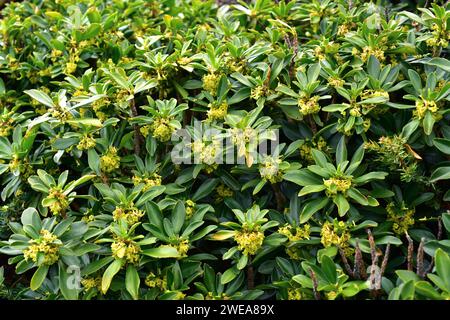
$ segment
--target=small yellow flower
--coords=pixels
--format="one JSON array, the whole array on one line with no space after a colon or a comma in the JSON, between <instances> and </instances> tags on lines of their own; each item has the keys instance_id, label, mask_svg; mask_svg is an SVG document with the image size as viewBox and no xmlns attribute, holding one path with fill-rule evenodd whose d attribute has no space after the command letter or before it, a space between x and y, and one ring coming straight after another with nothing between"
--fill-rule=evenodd
<instances>
[{"instance_id":1,"label":"small yellow flower","mask_svg":"<svg viewBox=\"0 0 450 320\"><path fill-rule=\"evenodd\" d=\"M328 83L332 86L336 88L338 87L342 87L343 86L345 82L344 80L337 77L329 77L328 79Z\"/></svg>"},{"instance_id":2,"label":"small yellow flower","mask_svg":"<svg viewBox=\"0 0 450 320\"><path fill-rule=\"evenodd\" d=\"M429 111L433 114L437 113L439 109L435 101L423 99L416 101L416 109L413 113L418 119L422 119L424 118L427 111Z\"/></svg>"},{"instance_id":3,"label":"small yellow flower","mask_svg":"<svg viewBox=\"0 0 450 320\"><path fill-rule=\"evenodd\" d=\"M216 94L220 79L220 76L217 74L213 73L209 73L205 75L204 75L202 79L203 83L203 89L207 91L212 95L215 96Z\"/></svg>"},{"instance_id":4,"label":"small yellow flower","mask_svg":"<svg viewBox=\"0 0 450 320\"><path fill-rule=\"evenodd\" d=\"M218 106L211 104L208 105L209 109L207 112L208 119L209 121L220 120L224 119L227 114L228 106L226 102L223 102Z\"/></svg>"},{"instance_id":5,"label":"small yellow flower","mask_svg":"<svg viewBox=\"0 0 450 320\"><path fill-rule=\"evenodd\" d=\"M138 185L142 182L144 184L144 188L142 190L143 192L147 191L154 186L160 186L162 182L162 178L159 174L155 173L154 173L149 176L150 177L145 177L133 176L132 179L134 185Z\"/></svg>"},{"instance_id":6,"label":"small yellow flower","mask_svg":"<svg viewBox=\"0 0 450 320\"><path fill-rule=\"evenodd\" d=\"M85 292L90 290L91 289L95 288L100 291L101 289L101 277L89 277L87 278L81 279L81 283L83 287Z\"/></svg>"},{"instance_id":7,"label":"small yellow flower","mask_svg":"<svg viewBox=\"0 0 450 320\"><path fill-rule=\"evenodd\" d=\"M69 206L69 202L66 195L63 193L61 188L59 187L55 187L51 189L48 195L45 199L51 203L47 206L49 207L51 212L55 215L57 215L64 212Z\"/></svg>"},{"instance_id":8,"label":"small yellow flower","mask_svg":"<svg viewBox=\"0 0 450 320\"><path fill-rule=\"evenodd\" d=\"M273 184L282 181L282 173L279 169L279 166L282 161L278 158L275 158L270 156L266 156L259 166L259 171L261 178L268 180L269 182Z\"/></svg>"},{"instance_id":9,"label":"small yellow flower","mask_svg":"<svg viewBox=\"0 0 450 320\"><path fill-rule=\"evenodd\" d=\"M243 252L244 255L255 255L256 253L261 247L265 237L263 232L255 230L253 231L248 231L244 229L243 230L237 231L234 236L234 240L238 243L238 249Z\"/></svg>"},{"instance_id":10,"label":"small yellow flower","mask_svg":"<svg viewBox=\"0 0 450 320\"><path fill-rule=\"evenodd\" d=\"M314 96L310 98L308 97L303 97L298 99L298 104L300 113L303 115L315 114L315 113L319 112L320 108L320 106L318 103L319 96Z\"/></svg>"},{"instance_id":11,"label":"small yellow flower","mask_svg":"<svg viewBox=\"0 0 450 320\"><path fill-rule=\"evenodd\" d=\"M40 232L40 237L37 239L33 239L29 241L29 245L27 249L23 250L24 257L26 261L31 260L34 262L38 262L38 255L39 253L44 256L43 263L45 265L51 265L55 263L59 260L59 248L62 244L57 242L58 238L46 229L42 229Z\"/></svg>"},{"instance_id":12,"label":"small yellow flower","mask_svg":"<svg viewBox=\"0 0 450 320\"><path fill-rule=\"evenodd\" d=\"M331 195L335 195L339 192L344 193L351 187L352 181L350 177L332 177L332 178L325 180L324 179L324 184L327 188L327 194Z\"/></svg>"},{"instance_id":13,"label":"small yellow flower","mask_svg":"<svg viewBox=\"0 0 450 320\"><path fill-rule=\"evenodd\" d=\"M156 118L152 124L150 125L150 129L154 138L162 142L165 142L170 140L173 133L175 129L170 125L170 119L168 118Z\"/></svg>"},{"instance_id":14,"label":"small yellow flower","mask_svg":"<svg viewBox=\"0 0 450 320\"><path fill-rule=\"evenodd\" d=\"M132 205L129 206L124 208L122 207L116 207L114 211L113 212L113 217L114 221L117 221L122 219L125 220L128 225L131 226L138 222L144 215L144 211L140 210Z\"/></svg>"},{"instance_id":15,"label":"small yellow flower","mask_svg":"<svg viewBox=\"0 0 450 320\"><path fill-rule=\"evenodd\" d=\"M108 173L112 172L120 167L120 158L117 154L117 150L116 148L111 146L107 150L105 154L100 158L100 167L102 171Z\"/></svg>"},{"instance_id":16,"label":"small yellow flower","mask_svg":"<svg viewBox=\"0 0 450 320\"><path fill-rule=\"evenodd\" d=\"M221 183L216 188L217 195L216 198L216 202L222 202L223 200L224 199L228 197L232 197L234 193L231 189L225 186L225 185Z\"/></svg>"},{"instance_id":17,"label":"small yellow flower","mask_svg":"<svg viewBox=\"0 0 450 320\"><path fill-rule=\"evenodd\" d=\"M146 276L145 283L146 285L151 288L158 288L162 291L168 290L167 289L167 280L165 276L164 277L160 277L156 276L153 272L151 272Z\"/></svg>"},{"instance_id":18,"label":"small yellow flower","mask_svg":"<svg viewBox=\"0 0 450 320\"><path fill-rule=\"evenodd\" d=\"M251 89L251 92L250 97L255 100L257 100L262 97L266 97L268 94L268 89L266 86L262 85L258 86L257 86Z\"/></svg>"},{"instance_id":19,"label":"small yellow flower","mask_svg":"<svg viewBox=\"0 0 450 320\"><path fill-rule=\"evenodd\" d=\"M405 234L411 226L413 226L415 222L414 217L415 209L410 209L405 206L405 203L403 203L399 206L396 206L394 202L390 202L386 208L388 215L387 220L393 222L393 230L397 235L401 235Z\"/></svg>"},{"instance_id":20,"label":"small yellow flower","mask_svg":"<svg viewBox=\"0 0 450 320\"><path fill-rule=\"evenodd\" d=\"M125 258L128 263L137 264L139 261L141 249L135 242L123 239L117 239L111 244L112 256L117 259L121 259Z\"/></svg>"},{"instance_id":21,"label":"small yellow flower","mask_svg":"<svg viewBox=\"0 0 450 320\"><path fill-rule=\"evenodd\" d=\"M351 255L353 251L349 246L349 241L351 236L344 222L342 221L333 224L327 221L322 225L321 232L321 242L325 247L336 246L340 247L346 255Z\"/></svg>"},{"instance_id":22,"label":"small yellow flower","mask_svg":"<svg viewBox=\"0 0 450 320\"><path fill-rule=\"evenodd\" d=\"M298 288L288 288L287 290L288 296L288 300L301 300L302 298L302 294L300 289Z\"/></svg>"},{"instance_id":23,"label":"small yellow flower","mask_svg":"<svg viewBox=\"0 0 450 320\"><path fill-rule=\"evenodd\" d=\"M65 66L64 71L65 74L69 74L69 75L75 72L77 68L77 64L73 62L67 62Z\"/></svg>"},{"instance_id":24,"label":"small yellow flower","mask_svg":"<svg viewBox=\"0 0 450 320\"><path fill-rule=\"evenodd\" d=\"M92 135L84 135L80 140L77 146L77 149L82 150L88 150L94 148L96 144L96 142Z\"/></svg>"}]
</instances>

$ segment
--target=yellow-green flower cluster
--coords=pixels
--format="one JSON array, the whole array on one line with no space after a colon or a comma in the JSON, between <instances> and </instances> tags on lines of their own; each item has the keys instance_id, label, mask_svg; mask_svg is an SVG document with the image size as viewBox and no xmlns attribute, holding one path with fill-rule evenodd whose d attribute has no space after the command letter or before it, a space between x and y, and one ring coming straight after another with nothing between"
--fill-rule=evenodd
<instances>
[{"instance_id":1,"label":"yellow-green flower cluster","mask_svg":"<svg viewBox=\"0 0 450 320\"><path fill-rule=\"evenodd\" d=\"M21 162L18 155L17 154L13 154L8 166L10 171L13 172L20 168L20 167Z\"/></svg>"},{"instance_id":2,"label":"yellow-green flower cluster","mask_svg":"<svg viewBox=\"0 0 450 320\"><path fill-rule=\"evenodd\" d=\"M350 188L352 184L352 180L351 177L332 177L328 179L324 180L324 185L325 185L327 189L326 190L327 195L335 195L339 192L344 193Z\"/></svg>"},{"instance_id":3,"label":"yellow-green flower cluster","mask_svg":"<svg viewBox=\"0 0 450 320\"><path fill-rule=\"evenodd\" d=\"M101 284L102 280L101 277L87 277L89 278L85 278L81 279L81 284L83 287L85 292L95 288L96 289L100 291L101 291Z\"/></svg>"},{"instance_id":4,"label":"yellow-green flower cluster","mask_svg":"<svg viewBox=\"0 0 450 320\"><path fill-rule=\"evenodd\" d=\"M288 296L288 300L301 300L302 298L302 293L300 288L288 288L287 291Z\"/></svg>"},{"instance_id":5,"label":"yellow-green flower cluster","mask_svg":"<svg viewBox=\"0 0 450 320\"><path fill-rule=\"evenodd\" d=\"M60 187L53 187L55 188L51 188L48 195L45 199L45 201L50 202L49 208L51 212L55 215L57 215L65 212L65 211L69 206L69 201L66 195L65 195Z\"/></svg>"},{"instance_id":6,"label":"yellow-green flower cluster","mask_svg":"<svg viewBox=\"0 0 450 320\"><path fill-rule=\"evenodd\" d=\"M234 193L233 191L222 183L216 187L216 194L217 192L216 198L216 202L222 202L225 198L230 197L232 197Z\"/></svg>"},{"instance_id":7,"label":"yellow-green flower cluster","mask_svg":"<svg viewBox=\"0 0 450 320\"><path fill-rule=\"evenodd\" d=\"M154 122L150 125L149 129L152 133L152 136L156 139L162 142L166 142L170 140L173 132L174 132L175 128L170 125L171 118L165 118L159 117L154 120ZM148 133L146 129L142 130L141 129L141 133L145 136L149 134Z\"/></svg>"},{"instance_id":8,"label":"yellow-green flower cluster","mask_svg":"<svg viewBox=\"0 0 450 320\"><path fill-rule=\"evenodd\" d=\"M345 80L342 79L337 77L329 77L327 80L330 85L336 88L341 87L345 84Z\"/></svg>"},{"instance_id":9,"label":"yellow-green flower cluster","mask_svg":"<svg viewBox=\"0 0 450 320\"><path fill-rule=\"evenodd\" d=\"M312 148L314 148L325 152L328 147L326 140L322 137L318 137L317 141L311 140L306 140L300 147L300 157L305 160L309 163L313 163L314 161L313 157L312 156Z\"/></svg>"},{"instance_id":10,"label":"yellow-green flower cluster","mask_svg":"<svg viewBox=\"0 0 450 320\"><path fill-rule=\"evenodd\" d=\"M41 254L43 255L43 265L51 265L55 263L59 260L59 248L62 244L59 242L58 238L49 231L43 228L40 232L40 237L37 239L32 239L29 241L29 245L27 249L23 250L24 257L26 261L31 260L36 263L38 262L38 255Z\"/></svg>"},{"instance_id":11,"label":"yellow-green flower cluster","mask_svg":"<svg viewBox=\"0 0 450 320\"><path fill-rule=\"evenodd\" d=\"M302 97L298 99L298 104L299 110L302 115L307 115L314 114L320 111L320 106L318 102L319 98L319 96L314 96L312 97Z\"/></svg>"},{"instance_id":12,"label":"yellow-green flower cluster","mask_svg":"<svg viewBox=\"0 0 450 320\"><path fill-rule=\"evenodd\" d=\"M321 229L321 242L324 247L337 246L343 250L346 255L350 255L353 250L349 246L349 242L351 235L345 222L341 221L332 223L328 221L325 221Z\"/></svg>"},{"instance_id":13,"label":"yellow-green flower cluster","mask_svg":"<svg viewBox=\"0 0 450 320\"><path fill-rule=\"evenodd\" d=\"M135 207L134 208L133 204L123 207L117 206L113 212L113 217L114 221L123 220L130 226L131 226L138 222L144 216L144 212Z\"/></svg>"},{"instance_id":14,"label":"yellow-green flower cluster","mask_svg":"<svg viewBox=\"0 0 450 320\"><path fill-rule=\"evenodd\" d=\"M7 118L5 119L4 117L0 116L0 137L4 137L9 136L10 133L14 127L12 124L14 123L14 120L11 118Z\"/></svg>"},{"instance_id":15,"label":"yellow-green flower cluster","mask_svg":"<svg viewBox=\"0 0 450 320\"><path fill-rule=\"evenodd\" d=\"M432 33L432 37L426 40L426 44L431 47L438 47L447 48L449 44L450 36L450 31L448 31L441 25L439 25L435 23L433 23L432 28L433 32Z\"/></svg>"},{"instance_id":16,"label":"yellow-green flower cluster","mask_svg":"<svg viewBox=\"0 0 450 320\"><path fill-rule=\"evenodd\" d=\"M65 122L70 119L74 117L73 116L70 112L68 108L62 107L58 104L57 104L49 110L52 116L53 117L59 120L64 123Z\"/></svg>"},{"instance_id":17,"label":"yellow-green flower cluster","mask_svg":"<svg viewBox=\"0 0 450 320\"><path fill-rule=\"evenodd\" d=\"M207 91L213 96L217 95L216 94L220 79L220 75L211 72L203 76L202 80L203 82L203 89Z\"/></svg>"},{"instance_id":18,"label":"yellow-green flower cluster","mask_svg":"<svg viewBox=\"0 0 450 320\"><path fill-rule=\"evenodd\" d=\"M244 255L255 255L256 253L261 247L265 237L263 232L257 230L249 231L244 228L244 229L235 232L234 239L238 245L238 249L243 252Z\"/></svg>"},{"instance_id":19,"label":"yellow-green flower cluster","mask_svg":"<svg viewBox=\"0 0 450 320\"><path fill-rule=\"evenodd\" d=\"M294 228L290 224L286 224L278 229L278 233L283 235L287 237L288 241L286 244L286 252L292 260L300 260L301 258L300 249L295 246L291 246L292 242L303 240L306 240L310 238L310 225L306 224L302 227L298 226Z\"/></svg>"},{"instance_id":20,"label":"yellow-green flower cluster","mask_svg":"<svg viewBox=\"0 0 450 320\"><path fill-rule=\"evenodd\" d=\"M145 283L146 285L151 288L158 288L162 291L168 290L167 289L167 280L166 276L163 277L157 276L152 272L151 272L146 276Z\"/></svg>"},{"instance_id":21,"label":"yellow-green flower cluster","mask_svg":"<svg viewBox=\"0 0 450 320\"><path fill-rule=\"evenodd\" d=\"M268 180L271 183L276 183L282 181L282 173L279 169L279 166L282 161L278 158L275 158L267 155L259 165L259 171L261 178Z\"/></svg>"},{"instance_id":22,"label":"yellow-green flower cluster","mask_svg":"<svg viewBox=\"0 0 450 320\"><path fill-rule=\"evenodd\" d=\"M340 36L344 36L354 28L356 27L356 24L353 22L347 22L340 25L339 25L337 33Z\"/></svg>"},{"instance_id":23,"label":"yellow-green flower cluster","mask_svg":"<svg viewBox=\"0 0 450 320\"><path fill-rule=\"evenodd\" d=\"M108 173L112 172L116 170L120 167L120 158L117 154L117 149L112 146L107 149L107 150L105 154L100 158L100 167L102 171Z\"/></svg>"},{"instance_id":24,"label":"yellow-green flower cluster","mask_svg":"<svg viewBox=\"0 0 450 320\"><path fill-rule=\"evenodd\" d=\"M415 209L410 209L406 207L405 203L403 203L399 206L392 202L387 205L386 209L388 214L387 220L393 222L392 228L395 233L399 235L405 234L411 226L413 226L415 222L414 217Z\"/></svg>"},{"instance_id":25,"label":"yellow-green flower cluster","mask_svg":"<svg viewBox=\"0 0 450 320\"><path fill-rule=\"evenodd\" d=\"M287 237L290 242L291 242L308 239L310 238L310 225L306 224L302 227L298 226L294 228L291 224L286 224L278 229L278 233L279 233Z\"/></svg>"},{"instance_id":26,"label":"yellow-green flower cluster","mask_svg":"<svg viewBox=\"0 0 450 320\"><path fill-rule=\"evenodd\" d=\"M439 117L436 113L438 112L439 108L436 102L431 100L422 99L420 100L416 100L415 104L416 108L414 112L413 111L414 116L418 118L419 119L423 119L425 116L427 111L431 112L435 118L439 118Z\"/></svg>"},{"instance_id":27,"label":"yellow-green flower cluster","mask_svg":"<svg viewBox=\"0 0 450 320\"><path fill-rule=\"evenodd\" d=\"M220 151L221 147L220 140L214 140L210 142L204 142L201 140L196 140L191 144L191 148L193 153L194 159L196 162L211 165L217 164L216 158Z\"/></svg>"},{"instance_id":28,"label":"yellow-green flower cluster","mask_svg":"<svg viewBox=\"0 0 450 320\"><path fill-rule=\"evenodd\" d=\"M128 263L137 264L139 261L141 249L135 242L128 240L118 238L111 244L112 256L117 259L125 259Z\"/></svg>"},{"instance_id":29,"label":"yellow-green flower cluster","mask_svg":"<svg viewBox=\"0 0 450 320\"><path fill-rule=\"evenodd\" d=\"M195 202L189 199L190 200L186 200L185 205L186 212L186 216L188 219L192 217L192 216L195 212L195 206L196 206Z\"/></svg>"},{"instance_id":30,"label":"yellow-green flower cluster","mask_svg":"<svg viewBox=\"0 0 450 320\"><path fill-rule=\"evenodd\" d=\"M177 250L181 258L187 257L187 253L190 247L189 240L180 238L174 243L172 243L166 246L174 248Z\"/></svg>"},{"instance_id":31,"label":"yellow-green flower cluster","mask_svg":"<svg viewBox=\"0 0 450 320\"><path fill-rule=\"evenodd\" d=\"M78 144L77 145L77 149L82 150L88 150L93 148L96 146L96 142L92 135L84 135L80 140Z\"/></svg>"},{"instance_id":32,"label":"yellow-green flower cluster","mask_svg":"<svg viewBox=\"0 0 450 320\"><path fill-rule=\"evenodd\" d=\"M367 46L366 47L365 46L360 54L359 49L353 48L352 54L353 52L353 55L359 55L360 58L365 62L368 60L371 55L375 56L382 63L385 59L385 51L379 48L374 48Z\"/></svg>"},{"instance_id":33,"label":"yellow-green flower cluster","mask_svg":"<svg viewBox=\"0 0 450 320\"><path fill-rule=\"evenodd\" d=\"M109 105L110 105L110 101L107 97L103 97L97 100L92 103L92 107L97 117L98 118L102 121L106 120L107 119L106 110Z\"/></svg>"},{"instance_id":34,"label":"yellow-green flower cluster","mask_svg":"<svg viewBox=\"0 0 450 320\"><path fill-rule=\"evenodd\" d=\"M231 299L227 294L223 293L219 295L215 295L211 292L208 292L206 296L205 295L205 300L229 300Z\"/></svg>"},{"instance_id":35,"label":"yellow-green flower cluster","mask_svg":"<svg viewBox=\"0 0 450 320\"><path fill-rule=\"evenodd\" d=\"M250 97L253 99L257 100L262 97L266 97L268 94L268 88L264 85L258 85L260 86L255 86L255 87L251 89L251 92Z\"/></svg>"},{"instance_id":36,"label":"yellow-green flower cluster","mask_svg":"<svg viewBox=\"0 0 450 320\"><path fill-rule=\"evenodd\" d=\"M162 178L159 174L155 173L148 177L145 177L133 176L132 179L134 185L138 185L143 182L144 186L142 190L144 192L155 186L160 186L162 182Z\"/></svg>"},{"instance_id":37,"label":"yellow-green flower cluster","mask_svg":"<svg viewBox=\"0 0 450 320\"><path fill-rule=\"evenodd\" d=\"M209 121L220 120L224 119L227 114L228 108L228 104L225 102L223 102L219 105L211 103L208 106L209 110L207 112L207 116Z\"/></svg>"}]
</instances>

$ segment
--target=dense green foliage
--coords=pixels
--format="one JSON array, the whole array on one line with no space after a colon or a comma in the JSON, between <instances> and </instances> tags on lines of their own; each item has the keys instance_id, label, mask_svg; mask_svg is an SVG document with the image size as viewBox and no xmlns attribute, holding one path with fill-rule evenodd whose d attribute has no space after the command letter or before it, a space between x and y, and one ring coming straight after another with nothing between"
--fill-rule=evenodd
<instances>
[{"instance_id":1,"label":"dense green foliage","mask_svg":"<svg viewBox=\"0 0 450 320\"><path fill-rule=\"evenodd\" d=\"M410 2L330 0L257 0L228 4L207 0L32 0L7 3L0 13L0 297L12 299L416 299L450 299L450 96L448 46L450 39L450 5L444 1ZM181 139L174 134L181 128L193 138L186 146L196 159L195 163L177 163L172 156ZM242 161L220 163L220 138L227 139L229 149ZM278 141L278 146L267 155L256 153L255 135L263 142ZM218 134L204 135L204 128L216 129Z\"/></svg>"}]
</instances>

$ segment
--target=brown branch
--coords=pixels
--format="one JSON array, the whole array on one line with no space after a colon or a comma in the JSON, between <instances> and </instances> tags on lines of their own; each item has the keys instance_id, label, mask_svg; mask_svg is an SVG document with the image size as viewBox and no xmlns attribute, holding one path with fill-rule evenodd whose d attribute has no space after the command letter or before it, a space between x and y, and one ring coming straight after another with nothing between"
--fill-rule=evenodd
<instances>
[{"instance_id":1,"label":"brown branch","mask_svg":"<svg viewBox=\"0 0 450 320\"><path fill-rule=\"evenodd\" d=\"M355 275L350 266L343 250L340 246L338 247L341 258L344 264L346 270L349 275L353 278L355 277Z\"/></svg>"},{"instance_id":2,"label":"brown branch","mask_svg":"<svg viewBox=\"0 0 450 320\"><path fill-rule=\"evenodd\" d=\"M434 257L432 257L432 259L429 265L424 274L424 277L429 273L431 272L434 266Z\"/></svg>"},{"instance_id":3,"label":"brown branch","mask_svg":"<svg viewBox=\"0 0 450 320\"><path fill-rule=\"evenodd\" d=\"M362 253L357 240L356 242L355 251L355 259L354 270L353 272L356 278L361 279L367 279L366 268L362 257Z\"/></svg>"},{"instance_id":4,"label":"brown branch","mask_svg":"<svg viewBox=\"0 0 450 320\"><path fill-rule=\"evenodd\" d=\"M441 240L442 236L442 222L441 217L438 217L438 229L437 240Z\"/></svg>"},{"instance_id":5,"label":"brown branch","mask_svg":"<svg viewBox=\"0 0 450 320\"><path fill-rule=\"evenodd\" d=\"M380 272L380 276L378 280L377 287L376 287L379 291L381 288L382 282L382 278L387 266L388 261L390 252L390 243L388 243L385 250L384 257L382 263Z\"/></svg>"},{"instance_id":6,"label":"brown branch","mask_svg":"<svg viewBox=\"0 0 450 320\"><path fill-rule=\"evenodd\" d=\"M249 261L247 267L247 286L249 290L255 289L254 288L254 267L253 269L251 258L249 258Z\"/></svg>"},{"instance_id":7,"label":"brown branch","mask_svg":"<svg viewBox=\"0 0 450 320\"><path fill-rule=\"evenodd\" d=\"M285 207L286 198L285 197L281 191L280 187L278 183L274 183L276 184L271 184L272 188L274 192L275 197L277 206L277 210L282 213Z\"/></svg>"},{"instance_id":8,"label":"brown branch","mask_svg":"<svg viewBox=\"0 0 450 320\"><path fill-rule=\"evenodd\" d=\"M424 259L424 246L425 238L421 238L421 240L418 248L417 257L417 262L416 273L419 277L423 278L425 274L424 265L423 263Z\"/></svg>"},{"instance_id":9,"label":"brown branch","mask_svg":"<svg viewBox=\"0 0 450 320\"><path fill-rule=\"evenodd\" d=\"M414 248L413 241L407 232L405 233L408 241L408 245L407 262L407 267L408 271L412 271L413 269L413 254Z\"/></svg>"},{"instance_id":10,"label":"brown branch","mask_svg":"<svg viewBox=\"0 0 450 320\"><path fill-rule=\"evenodd\" d=\"M312 280L313 284L313 290L314 296L316 300L320 300L321 299L320 294L318 291L318 282L315 274L313 270L310 268L309 270L310 276Z\"/></svg>"},{"instance_id":11,"label":"brown branch","mask_svg":"<svg viewBox=\"0 0 450 320\"><path fill-rule=\"evenodd\" d=\"M368 238L370 246L371 252L371 258L372 262L370 272L370 281L372 286L370 287L375 288L376 288L376 269L378 262L378 256L376 250L375 242L372 233L370 229L367 229ZM373 291L373 294L376 295L375 291Z\"/></svg>"}]
</instances>

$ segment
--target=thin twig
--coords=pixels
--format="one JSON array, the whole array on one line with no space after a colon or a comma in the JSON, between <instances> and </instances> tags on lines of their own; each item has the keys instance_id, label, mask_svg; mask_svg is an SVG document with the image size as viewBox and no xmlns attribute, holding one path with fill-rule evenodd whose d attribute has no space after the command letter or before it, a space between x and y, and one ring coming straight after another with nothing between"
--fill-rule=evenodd
<instances>
[{"instance_id":1,"label":"thin twig","mask_svg":"<svg viewBox=\"0 0 450 320\"><path fill-rule=\"evenodd\" d=\"M425 273L423 261L424 261L424 246L425 238L421 238L421 240L418 248L417 257L417 263L416 272L419 277L423 278Z\"/></svg>"},{"instance_id":2,"label":"thin twig","mask_svg":"<svg viewBox=\"0 0 450 320\"><path fill-rule=\"evenodd\" d=\"M432 257L432 259L429 265L424 274L424 277L429 273L431 272L434 266L434 257Z\"/></svg>"},{"instance_id":3,"label":"thin twig","mask_svg":"<svg viewBox=\"0 0 450 320\"><path fill-rule=\"evenodd\" d=\"M282 193L280 187L278 183L274 183L276 184L271 184L272 188L274 192L276 202L277 206L277 210L280 212L283 212L285 205L286 199L284 195Z\"/></svg>"},{"instance_id":4,"label":"thin twig","mask_svg":"<svg viewBox=\"0 0 450 320\"><path fill-rule=\"evenodd\" d=\"M249 259L249 263L247 266L247 286L249 290L255 289L254 288L254 270L252 265L252 261L250 260Z\"/></svg>"},{"instance_id":5,"label":"thin twig","mask_svg":"<svg viewBox=\"0 0 450 320\"><path fill-rule=\"evenodd\" d=\"M382 279L384 273L386 269L389 257L390 251L390 243L388 243L385 250L384 257L382 263L380 272L380 276L378 280L377 287L376 287L378 290L381 289Z\"/></svg>"},{"instance_id":6,"label":"thin twig","mask_svg":"<svg viewBox=\"0 0 450 320\"><path fill-rule=\"evenodd\" d=\"M344 264L346 270L349 275L353 278L355 277L354 273L351 268L346 257L344 252L342 248L340 246L338 247L341 258Z\"/></svg>"},{"instance_id":7,"label":"thin twig","mask_svg":"<svg viewBox=\"0 0 450 320\"><path fill-rule=\"evenodd\" d=\"M410 271L414 270L413 269L413 254L414 248L413 241L407 232L405 233L408 241L408 245L407 262L407 269Z\"/></svg>"},{"instance_id":8,"label":"thin twig","mask_svg":"<svg viewBox=\"0 0 450 320\"><path fill-rule=\"evenodd\" d=\"M442 222L441 217L438 217L438 229L437 240L441 240L442 236Z\"/></svg>"},{"instance_id":9,"label":"thin twig","mask_svg":"<svg viewBox=\"0 0 450 320\"><path fill-rule=\"evenodd\" d=\"M368 238L370 246L372 263L370 273L370 280L372 287L372 288L376 288L376 269L378 262L378 256L376 252L376 248L374 239L372 233L370 229L367 229Z\"/></svg>"},{"instance_id":10,"label":"thin twig","mask_svg":"<svg viewBox=\"0 0 450 320\"><path fill-rule=\"evenodd\" d=\"M356 241L355 252L355 259L354 272L353 272L356 278L361 279L365 279L367 278L366 269L364 262L362 258L362 254L358 241Z\"/></svg>"},{"instance_id":11,"label":"thin twig","mask_svg":"<svg viewBox=\"0 0 450 320\"><path fill-rule=\"evenodd\" d=\"M318 291L318 282L315 274L313 270L310 268L309 270L310 276L312 280L313 284L313 290L314 296L316 300L320 300L321 299L320 294Z\"/></svg>"}]
</instances>

